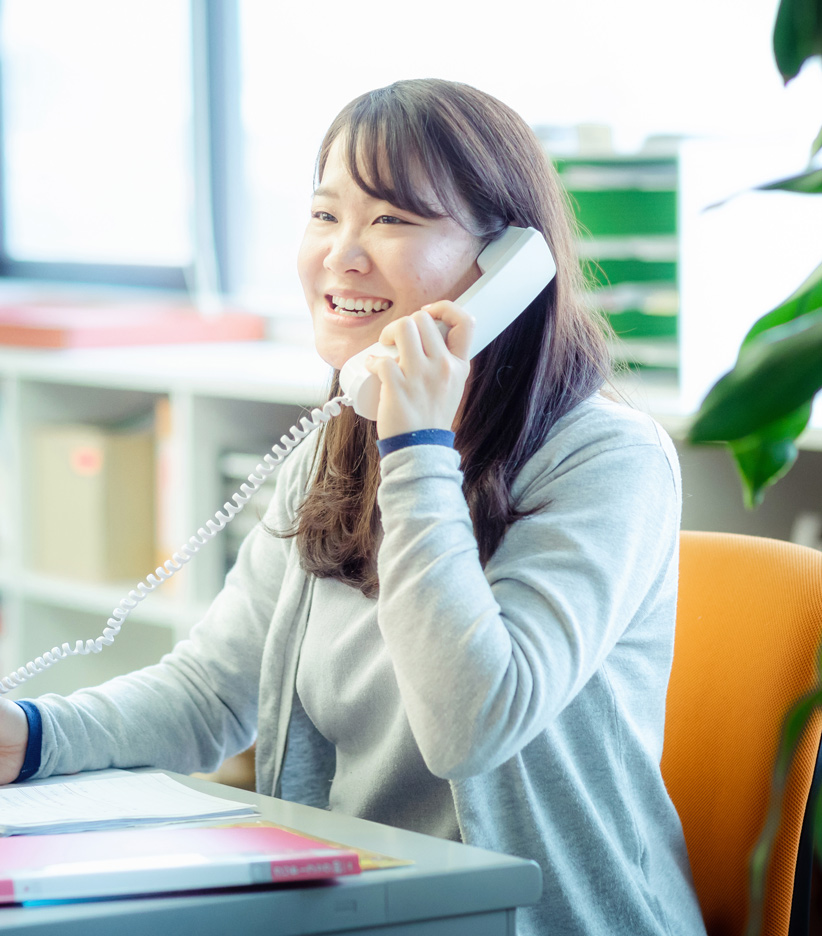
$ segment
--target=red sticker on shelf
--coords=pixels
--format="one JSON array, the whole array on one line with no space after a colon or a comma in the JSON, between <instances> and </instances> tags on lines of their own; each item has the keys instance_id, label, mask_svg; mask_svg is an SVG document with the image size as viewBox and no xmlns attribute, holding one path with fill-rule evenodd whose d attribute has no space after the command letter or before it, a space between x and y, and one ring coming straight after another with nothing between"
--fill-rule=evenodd
<instances>
[{"instance_id":1,"label":"red sticker on shelf","mask_svg":"<svg viewBox=\"0 0 822 936\"><path fill-rule=\"evenodd\" d=\"M81 446L72 450L70 458L71 467L78 475L85 476L92 476L97 474L101 471L103 464L103 453L101 448L96 446Z\"/></svg>"}]
</instances>

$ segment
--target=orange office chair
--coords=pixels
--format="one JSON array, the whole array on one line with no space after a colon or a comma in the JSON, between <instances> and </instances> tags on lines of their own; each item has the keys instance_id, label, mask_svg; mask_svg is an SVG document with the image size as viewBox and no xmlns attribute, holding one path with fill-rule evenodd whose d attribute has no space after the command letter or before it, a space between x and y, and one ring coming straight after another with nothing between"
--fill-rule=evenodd
<instances>
[{"instance_id":1,"label":"orange office chair","mask_svg":"<svg viewBox=\"0 0 822 936\"><path fill-rule=\"evenodd\" d=\"M744 932L748 909L748 858L764 824L782 720L792 703L816 684L815 660L822 631L822 552L781 541L737 534L682 532L678 616L672 672L668 694L662 773L682 822L698 896L709 936L739 936ZM785 797L783 815L766 885L763 932L769 936L808 934L812 858L812 817L804 817L812 785L822 773L818 765L822 719L817 713L797 749Z\"/></svg>"}]
</instances>

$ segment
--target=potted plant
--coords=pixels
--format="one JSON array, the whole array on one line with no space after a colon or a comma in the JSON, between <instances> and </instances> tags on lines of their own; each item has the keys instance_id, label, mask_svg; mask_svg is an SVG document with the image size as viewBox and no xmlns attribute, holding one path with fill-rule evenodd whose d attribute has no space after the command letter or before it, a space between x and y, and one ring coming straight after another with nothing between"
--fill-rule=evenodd
<instances>
[{"instance_id":1,"label":"potted plant","mask_svg":"<svg viewBox=\"0 0 822 936\"><path fill-rule=\"evenodd\" d=\"M814 397L822 386L822 261L792 295L754 324L742 342L735 366L709 391L689 429L689 441L694 443L723 442L728 446L741 476L746 504L752 508L762 501L766 488L787 473L797 457L796 441L809 422ZM797 701L786 716L774 771L771 801L766 821L750 863L750 909L747 936L758 936L762 926L762 901L768 864L780 821L783 796L795 748L812 714L822 707L822 685L817 678L817 687ZM807 61L822 55L822 0L780 0L773 33L773 48L776 65L786 85L796 77ZM808 166L800 174L759 186L760 191L774 190L822 196L822 128L811 145ZM816 853L822 855L822 822L815 823ZM822 655L817 659L817 674L822 673ZM816 804L817 816L822 802Z\"/></svg>"}]
</instances>

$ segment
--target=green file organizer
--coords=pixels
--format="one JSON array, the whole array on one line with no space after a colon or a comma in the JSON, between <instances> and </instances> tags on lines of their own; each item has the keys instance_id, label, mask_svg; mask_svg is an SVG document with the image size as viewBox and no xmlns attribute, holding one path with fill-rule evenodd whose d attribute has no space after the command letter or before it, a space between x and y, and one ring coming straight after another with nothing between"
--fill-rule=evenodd
<instances>
[{"instance_id":1,"label":"green file organizer","mask_svg":"<svg viewBox=\"0 0 822 936\"><path fill-rule=\"evenodd\" d=\"M679 301L677 285L678 266L677 163L676 156L571 156L554 159L580 226L579 252L595 286L594 301L604 311L618 339L617 356L632 366L677 370Z\"/></svg>"}]
</instances>

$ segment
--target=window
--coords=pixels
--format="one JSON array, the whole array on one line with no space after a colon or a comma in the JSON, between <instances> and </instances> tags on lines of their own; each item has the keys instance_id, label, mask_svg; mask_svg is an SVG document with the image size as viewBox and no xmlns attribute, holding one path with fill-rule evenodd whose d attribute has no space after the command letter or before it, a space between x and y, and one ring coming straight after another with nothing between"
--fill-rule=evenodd
<instances>
[{"instance_id":1,"label":"window","mask_svg":"<svg viewBox=\"0 0 822 936\"><path fill-rule=\"evenodd\" d=\"M137 281L160 285L182 285L181 269L192 263L192 119L190 18L187 0L145 0L111 3L106 0L4 0L2 6L3 254L5 272L24 276L49 270L56 277L127 280L126 268L131 268Z\"/></svg>"}]
</instances>

